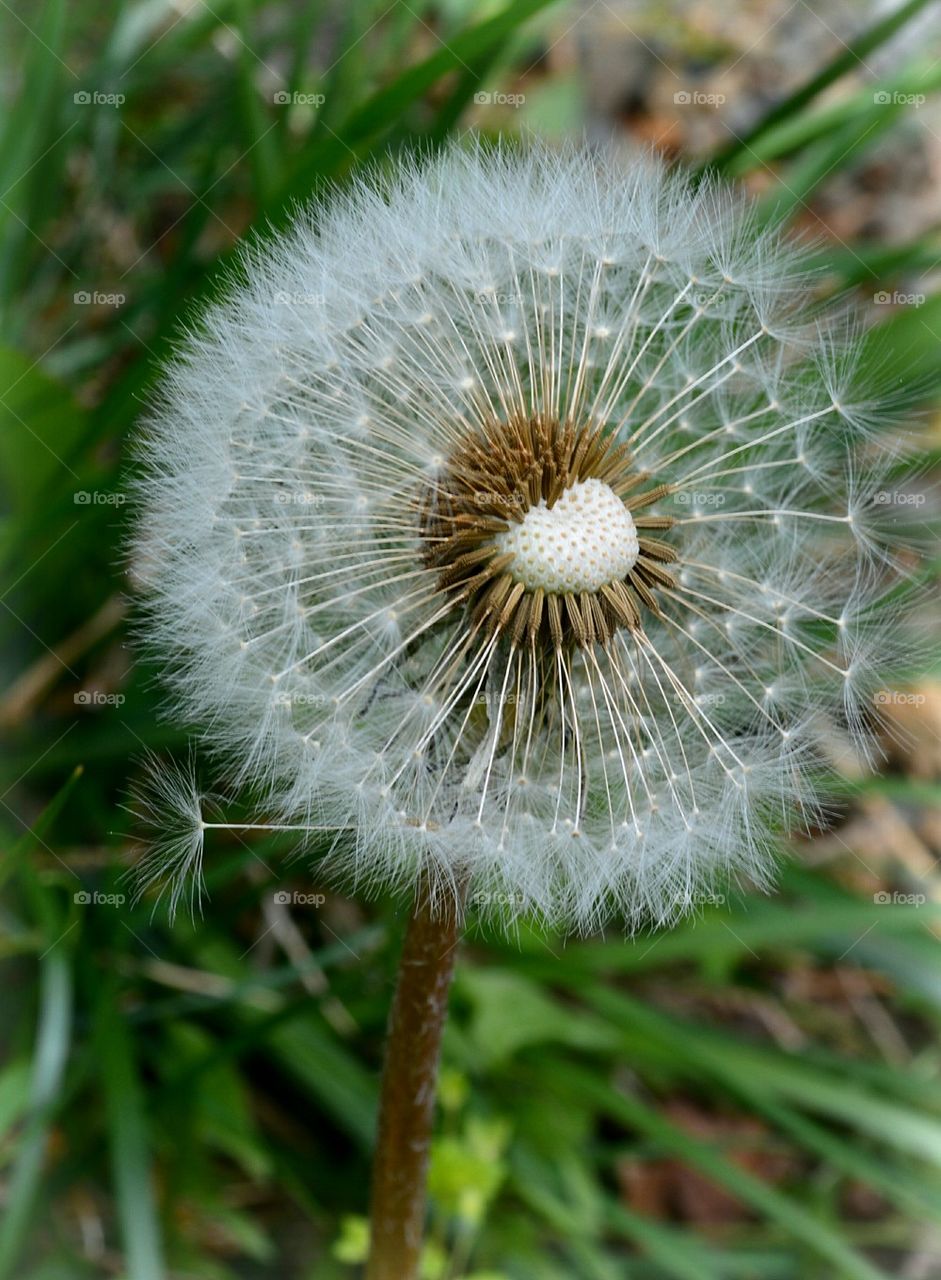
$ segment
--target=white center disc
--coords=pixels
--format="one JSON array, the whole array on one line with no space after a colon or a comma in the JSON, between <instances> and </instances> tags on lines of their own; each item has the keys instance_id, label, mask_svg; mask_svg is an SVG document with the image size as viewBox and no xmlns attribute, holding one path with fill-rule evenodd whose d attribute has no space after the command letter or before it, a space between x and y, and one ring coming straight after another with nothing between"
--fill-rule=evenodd
<instances>
[{"instance_id":1,"label":"white center disc","mask_svg":"<svg viewBox=\"0 0 941 1280\"><path fill-rule=\"evenodd\" d=\"M497 535L496 541L502 553L513 552L512 576L531 590L541 588L547 593L565 593L594 592L604 585L624 579L637 560L639 548L634 520L623 502L605 482L592 478L575 483L565 490L550 510L544 500L528 510L521 522L512 524L508 530Z\"/></svg>"}]
</instances>

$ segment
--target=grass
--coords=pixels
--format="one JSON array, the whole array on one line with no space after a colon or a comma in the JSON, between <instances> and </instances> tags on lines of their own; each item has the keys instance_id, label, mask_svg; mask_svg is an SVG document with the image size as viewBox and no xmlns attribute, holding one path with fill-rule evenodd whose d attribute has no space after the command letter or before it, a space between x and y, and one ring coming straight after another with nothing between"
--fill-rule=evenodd
<instances>
[{"instance_id":1,"label":"grass","mask_svg":"<svg viewBox=\"0 0 941 1280\"><path fill-rule=\"evenodd\" d=\"M537 66L550 36L573 18L558 2L277 5L227 0L185 8L109 2L83 11L49 0L34 9L4 9L7 108L0 136L0 480L1 620L9 678L0 700L3 764L0 947L6 997L0 1089L0 1280L83 1280L91 1276L351 1280L364 1248L362 1223L382 1039L403 920L390 903L273 904L273 892L318 892L316 870L290 862L284 840L213 840L209 854L211 905L204 919L176 925L128 903L122 873L136 851L123 801L145 751L185 752L186 731L160 718L156 690L127 648L123 475L135 422L182 322L219 288L239 238L285 223L298 201L393 148L435 147L465 123L476 91ZM515 945L472 931L459 970L445 1049L428 1280L562 1280L875 1277L895 1274L922 1249L941 1220L941 1108L938 1103L937 878L850 846L844 857L789 861L776 897L717 903L668 934L572 943L525 932ZM940 74L929 58L898 66L875 88L895 96L887 107L847 78L925 5L910 0L857 39L706 166L762 185L765 216L791 222L837 174L904 123L906 95L936 93ZM938 395L941 297L917 307L884 308L865 343L886 378L923 404ZM934 233L902 246L823 239L818 255L832 291L855 288L864 302L923 278L941 255ZM887 804L909 821L939 804L939 783L897 768L881 779L833 779L849 815ZM873 901L892 892L925 894L924 903Z\"/></svg>"}]
</instances>

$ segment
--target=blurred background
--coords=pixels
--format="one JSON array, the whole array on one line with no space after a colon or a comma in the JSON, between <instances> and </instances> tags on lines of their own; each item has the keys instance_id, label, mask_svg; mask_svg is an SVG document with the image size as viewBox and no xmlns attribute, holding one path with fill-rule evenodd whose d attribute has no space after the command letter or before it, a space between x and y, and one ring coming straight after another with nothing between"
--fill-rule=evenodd
<instances>
[{"instance_id":1,"label":"blurred background","mask_svg":"<svg viewBox=\"0 0 941 1280\"><path fill-rule=\"evenodd\" d=\"M94 5L3 0L0 147L0 624L2 628L0 860L0 1280L355 1280L364 1254L368 1171L384 1028L404 919L396 903L359 904L332 893L283 841L216 834L206 852L211 903L195 923L131 905L122 875L141 853L140 836L124 806L146 752L185 758L188 733L162 718L152 672L136 661L126 635L134 614L121 545L130 512L123 493L133 428L180 326L217 288L240 238L282 225L325 179L341 183L360 162L465 130L611 138L628 150L641 144L747 184L764 218L816 236L820 294L851 292L860 309L865 357L907 403L901 420L918 449L919 481L887 496L925 551L909 559L931 610L941 558L935 538L941 421L941 16L937 0L726 0L509 0L104 0ZM813 1280L941 1277L941 875L941 688L935 652L919 672L886 673L886 767L872 773L832 726L832 826L785 850L778 894L720 898L670 933L571 942L527 932L511 942L471 929L459 965L444 1056L425 1280Z\"/></svg>"}]
</instances>

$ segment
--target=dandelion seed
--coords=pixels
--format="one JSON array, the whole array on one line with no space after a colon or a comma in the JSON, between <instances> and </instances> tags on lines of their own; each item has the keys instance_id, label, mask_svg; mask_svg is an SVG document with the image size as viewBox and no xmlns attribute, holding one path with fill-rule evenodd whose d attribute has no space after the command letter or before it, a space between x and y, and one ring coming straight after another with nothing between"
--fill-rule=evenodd
<instances>
[{"instance_id":1,"label":"dandelion seed","mask_svg":"<svg viewBox=\"0 0 941 1280\"><path fill-rule=\"evenodd\" d=\"M204 834L203 807L207 799L198 786L192 758L184 765L164 765L154 757L147 757L141 779L131 797L130 810L140 825L152 838L147 854L131 873L135 885L134 900L139 902L153 887L158 889L155 907L166 893L170 920L174 919L182 899L187 896L191 917L200 911L204 892L203 869Z\"/></svg>"}]
</instances>

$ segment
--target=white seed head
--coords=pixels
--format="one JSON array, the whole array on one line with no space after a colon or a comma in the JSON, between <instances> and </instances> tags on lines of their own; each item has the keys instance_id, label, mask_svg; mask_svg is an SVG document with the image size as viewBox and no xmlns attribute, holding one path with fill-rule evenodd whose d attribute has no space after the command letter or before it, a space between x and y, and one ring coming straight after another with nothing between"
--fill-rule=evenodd
<instances>
[{"instance_id":1,"label":"white seed head","mask_svg":"<svg viewBox=\"0 0 941 1280\"><path fill-rule=\"evenodd\" d=\"M324 873L355 887L410 892L423 872L446 894L464 888L477 911L507 922L529 911L564 929L589 930L615 912L631 926L674 918L732 875L766 883L777 830L815 813L804 765L814 758L817 725L844 726L864 742L867 705L887 638L879 603L891 588L891 567L872 516L887 480L873 403L858 395L849 350L803 310L809 291L803 262L722 186L689 180L646 157L624 162L579 148L456 146L421 164L404 161L359 179L281 237L246 252L244 280L210 310L169 372L144 438L135 570L147 598L146 638L164 669L176 713L199 724L232 789L250 782L268 821L311 831ZM177 867L198 863L202 834L170 853Z\"/></svg>"}]
</instances>

